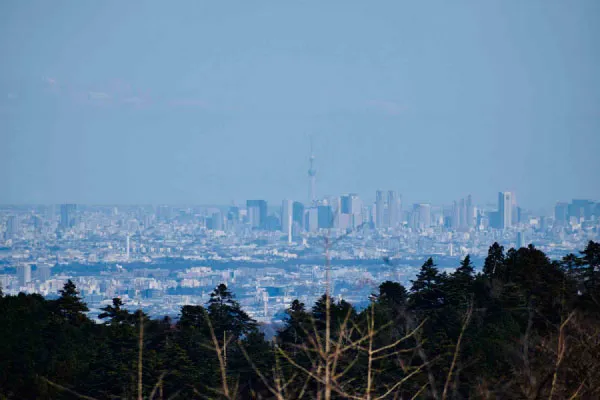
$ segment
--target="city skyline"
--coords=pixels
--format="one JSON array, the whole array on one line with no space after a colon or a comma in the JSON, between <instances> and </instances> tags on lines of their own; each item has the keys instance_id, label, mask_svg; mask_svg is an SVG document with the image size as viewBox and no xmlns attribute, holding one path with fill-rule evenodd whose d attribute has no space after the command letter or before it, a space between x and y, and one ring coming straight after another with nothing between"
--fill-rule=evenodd
<instances>
[{"instance_id":1,"label":"city skyline","mask_svg":"<svg viewBox=\"0 0 600 400\"><path fill-rule=\"evenodd\" d=\"M346 230L367 224L374 229L396 229L403 226L419 230L440 225L449 230L465 231L490 228L502 230L508 230L523 224L539 224L538 218L548 219L557 227L600 219L600 202L588 199L573 199L569 202L557 201L549 214L540 214L519 205L515 192L498 192L496 204L478 204L470 195L448 204L436 204L428 202L405 204L402 200L402 195L393 190L376 190L374 202L365 201L356 193L347 193L336 196L327 196L306 202L290 199L284 199L274 205L263 199L246 200L245 205L232 203L228 205L185 205L163 204L156 205L90 204L76 204L0 205L0 210L33 210L37 207L52 215L58 212L58 229L70 231L75 225L79 205L85 209L110 209L116 216L120 207L126 210L137 209L156 214L157 219L165 221L173 218L173 211L177 209L206 217L205 227L210 230L224 230L230 224L247 224L251 229L281 231L290 243L292 234L296 236L303 230L313 232L326 228ZM20 221L13 213L6 214L5 229L7 235L20 230ZM30 215L36 229L44 224L39 215ZM434 214L440 217L436 221L432 220Z\"/></svg>"},{"instance_id":2,"label":"city skyline","mask_svg":"<svg viewBox=\"0 0 600 400\"><path fill-rule=\"evenodd\" d=\"M363 195L355 191L348 191L335 194L329 194L321 196L317 195L314 201L307 201L300 198L283 197L272 199L263 198L259 200L244 199L232 200L216 203L198 202L190 201L177 203L159 202L126 203L72 202L26 203L0 203L0 207L19 207L52 206L68 207L77 205L107 207L141 207L145 206L156 207L166 206L179 207L186 207L225 208L233 206L247 206L247 201L264 201L268 204L268 208L279 207L282 201L289 201L301 203L307 207L335 198L341 199L354 196L358 197L362 203L373 206L377 205L377 194L382 191L384 203L388 203L390 192L394 194L392 198L407 206L419 204L427 204L438 207L451 207L456 206L457 200L453 199L443 202L437 202L424 199L420 201L408 201L409 196L392 189L378 189L370 194ZM558 200L550 202L545 207L535 206L527 208L538 213L553 213L556 206L560 204L567 204L570 200L596 202L595 198L572 197L564 196ZM479 206L492 207L500 204L499 195L505 193L515 196L517 192L511 191L495 191L484 199L475 200ZM471 193L466 193L458 196L464 196L459 200L465 202L465 206L474 200Z\"/></svg>"}]
</instances>

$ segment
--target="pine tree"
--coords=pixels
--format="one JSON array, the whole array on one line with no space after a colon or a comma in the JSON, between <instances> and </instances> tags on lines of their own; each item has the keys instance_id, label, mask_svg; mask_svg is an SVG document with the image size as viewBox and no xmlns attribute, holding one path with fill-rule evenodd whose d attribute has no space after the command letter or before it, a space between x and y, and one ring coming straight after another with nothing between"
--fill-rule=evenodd
<instances>
[{"instance_id":1,"label":"pine tree","mask_svg":"<svg viewBox=\"0 0 600 400\"><path fill-rule=\"evenodd\" d=\"M442 285L444 277L439 272L431 257L422 266L420 271L417 275L415 280L411 281L412 283L410 300L409 304L412 309L424 311L438 308L443 305L442 289Z\"/></svg>"},{"instance_id":2,"label":"pine tree","mask_svg":"<svg viewBox=\"0 0 600 400\"><path fill-rule=\"evenodd\" d=\"M486 276L490 277L502 274L502 272L505 258L504 253L504 247L495 242L488 250L488 255L485 260L483 268L483 272Z\"/></svg>"},{"instance_id":3,"label":"pine tree","mask_svg":"<svg viewBox=\"0 0 600 400\"><path fill-rule=\"evenodd\" d=\"M329 315L331 323L332 336L336 332L347 317L351 320L356 316L356 311L352 305L344 300L336 303L334 299L330 298L330 306ZM317 330L321 332L325 330L327 315L326 308L327 294L323 294L316 302L311 311L312 316Z\"/></svg>"},{"instance_id":4,"label":"pine tree","mask_svg":"<svg viewBox=\"0 0 600 400\"><path fill-rule=\"evenodd\" d=\"M581 252L582 256L582 265L584 269L583 273L583 277L587 291L593 297L596 302L600 301L600 298L596 297L600 294L600 243L589 241L584 251Z\"/></svg>"},{"instance_id":5,"label":"pine tree","mask_svg":"<svg viewBox=\"0 0 600 400\"><path fill-rule=\"evenodd\" d=\"M304 303L303 303L296 299L292 303L289 308L285 311L287 315L284 328L279 332L278 337L280 344L284 346L290 344L296 345L301 343L307 337L307 333L310 332L310 314L306 311Z\"/></svg>"},{"instance_id":6,"label":"pine tree","mask_svg":"<svg viewBox=\"0 0 600 400\"><path fill-rule=\"evenodd\" d=\"M474 272L474 268L471 262L470 255L466 255L459 267L458 267L453 275L455 278L459 277L463 277L467 279L472 279L473 277Z\"/></svg>"},{"instance_id":7,"label":"pine tree","mask_svg":"<svg viewBox=\"0 0 600 400\"><path fill-rule=\"evenodd\" d=\"M219 338L223 337L224 333L228 336L232 335L236 339L256 329L256 321L249 317L247 313L241 309L241 307L225 284L219 284L211 294L208 303L207 310L216 336Z\"/></svg>"},{"instance_id":8,"label":"pine tree","mask_svg":"<svg viewBox=\"0 0 600 400\"><path fill-rule=\"evenodd\" d=\"M183 328L193 328L200 329L206 327L206 321L207 311L203 306L199 305L184 305L181 310L181 315L178 321L178 327Z\"/></svg>"},{"instance_id":9,"label":"pine tree","mask_svg":"<svg viewBox=\"0 0 600 400\"><path fill-rule=\"evenodd\" d=\"M445 290L449 299L449 302L456 305L464 305L472 298L474 290L473 286L475 281L474 270L469 254L463 260L458 268L452 273L447 281Z\"/></svg>"},{"instance_id":10,"label":"pine tree","mask_svg":"<svg viewBox=\"0 0 600 400\"><path fill-rule=\"evenodd\" d=\"M70 279L65 284L62 290L59 291L60 297L54 302L56 313L60 316L73 324L78 324L87 321L87 317L84 313L89 310L85 302L83 302L75 285Z\"/></svg>"},{"instance_id":11,"label":"pine tree","mask_svg":"<svg viewBox=\"0 0 600 400\"><path fill-rule=\"evenodd\" d=\"M391 306L402 306L406 304L408 297L408 293L406 289L399 282L386 281L381 283L379 287L379 294L373 296L379 303L383 303L387 304Z\"/></svg>"},{"instance_id":12,"label":"pine tree","mask_svg":"<svg viewBox=\"0 0 600 400\"><path fill-rule=\"evenodd\" d=\"M182 307L180 317L176 325L173 341L173 346L168 348L185 363L181 375L178 379L185 381L189 388L216 388L219 384L219 366L215 355L208 320L209 316L206 308L200 305L187 305ZM224 331L231 340L228 327L224 327L222 332L217 337L222 342ZM181 396L194 398L193 394L187 393L185 389ZM228 353L230 355L232 346L228 346ZM165 363L170 366L171 361Z\"/></svg>"},{"instance_id":13,"label":"pine tree","mask_svg":"<svg viewBox=\"0 0 600 400\"><path fill-rule=\"evenodd\" d=\"M104 311L98 315L98 319L103 319L108 318L107 323L114 324L118 324L127 321L131 320L131 314L126 309L122 309L123 303L120 298L113 298L112 305L108 305L100 309Z\"/></svg>"}]
</instances>

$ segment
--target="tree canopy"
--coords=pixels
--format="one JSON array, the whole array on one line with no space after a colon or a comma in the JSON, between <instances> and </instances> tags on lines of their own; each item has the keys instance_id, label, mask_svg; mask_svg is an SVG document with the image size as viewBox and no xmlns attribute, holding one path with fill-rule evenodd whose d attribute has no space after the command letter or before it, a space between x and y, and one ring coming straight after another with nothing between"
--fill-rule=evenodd
<instances>
[{"instance_id":1,"label":"tree canopy","mask_svg":"<svg viewBox=\"0 0 600 400\"><path fill-rule=\"evenodd\" d=\"M451 273L441 273L432 258L426 259L408 290L399 282L385 281L376 288L367 307L358 310L348 302L322 296L310 307L298 300L292 301L273 341L265 339L261 326L244 311L227 285L219 284L206 304L184 305L177 319L164 318L150 319L142 310L130 311L119 297L101 309L99 325L91 321L74 282L68 280L54 301L36 294L0 295L0 399L25 398L47 399L96 398L138 398L141 384L143 398L291 398L424 398L453 399L482 398L600 398L600 345L596 337L600 320L600 243L590 242L577 254L570 254L559 260L551 260L535 246L506 250L494 242L482 266L475 266L468 254Z\"/></svg>"}]
</instances>

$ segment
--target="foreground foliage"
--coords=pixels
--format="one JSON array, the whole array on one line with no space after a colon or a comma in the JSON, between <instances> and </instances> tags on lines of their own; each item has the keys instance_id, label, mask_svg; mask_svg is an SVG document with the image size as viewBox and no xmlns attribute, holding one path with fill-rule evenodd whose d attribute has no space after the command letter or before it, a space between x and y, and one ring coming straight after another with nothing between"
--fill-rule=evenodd
<instances>
[{"instance_id":1,"label":"foreground foliage","mask_svg":"<svg viewBox=\"0 0 600 400\"><path fill-rule=\"evenodd\" d=\"M482 272L477 275L468 255L452 274L440 273L432 259L427 259L409 289L396 282L383 282L372 296L370 305L360 312L344 300L336 302L326 294L310 308L296 299L287 311L286 324L272 341L266 341L255 321L246 314L224 284L217 287L206 305L183 306L178 320L151 319L141 311L129 313L118 298L102 310L103 324L94 324L85 314L88 309L70 280L55 301L35 295L0 296L0 399L145 398L277 398L353 398L357 399L412 398L456 399L473 398L555 398L600 398L600 243L590 242L582 252L553 262L534 246L506 251L496 243L490 247Z\"/></svg>"}]
</instances>

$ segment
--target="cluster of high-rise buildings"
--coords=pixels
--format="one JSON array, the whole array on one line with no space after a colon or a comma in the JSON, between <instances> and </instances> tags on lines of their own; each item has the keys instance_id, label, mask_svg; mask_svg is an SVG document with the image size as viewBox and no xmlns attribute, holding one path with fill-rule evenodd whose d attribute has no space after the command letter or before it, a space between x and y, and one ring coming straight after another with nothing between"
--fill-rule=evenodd
<instances>
[{"instance_id":1,"label":"cluster of high-rise buildings","mask_svg":"<svg viewBox=\"0 0 600 400\"><path fill-rule=\"evenodd\" d=\"M280 232L288 242L303 235L318 232L325 229L332 229L344 232L357 229L394 230L409 229L415 233L438 227L448 230L467 232L471 230L506 230L533 223L540 227L568 227L580 224L588 224L600 219L600 203L588 200L576 199L569 203L557 202L553 215L535 215L519 206L514 192L499 192L496 205L475 205L471 194L448 205L433 205L429 203L417 203L404 208L400 196L395 190L376 190L373 203L365 202L356 192L304 202L287 199L275 207L270 206L266 200L258 199L247 200L245 204L220 207L206 207L199 220L202 227L211 231L238 232L242 229L262 231ZM76 204L62 204L60 208L56 234L61 235L79 224ZM5 240L12 239L22 230L21 217L14 215L7 215L4 220L2 234ZM159 222L167 222L176 217L171 206L161 205L156 208L154 218ZM43 215L31 215L29 219L35 232L44 228ZM137 225L149 226L148 215L143 215Z\"/></svg>"},{"instance_id":2,"label":"cluster of high-rise buildings","mask_svg":"<svg viewBox=\"0 0 600 400\"><path fill-rule=\"evenodd\" d=\"M213 230L235 230L242 224L253 229L269 231L281 231L289 242L305 233L313 233L325 229L336 229L346 231L363 227L380 230L384 229L393 230L401 228L408 228L414 231L422 231L439 226L457 231L465 232L474 229L493 229L504 230L513 228L524 222L529 222L532 215L518 206L514 192L507 191L498 193L497 207L479 207L474 204L471 194L455 202L449 207L433 205L429 203L419 203L403 208L401 197L395 190L376 190L373 203L365 202L355 193L319 198L316 194L316 182L317 172L311 143L308 176L309 190L308 201L283 200L281 207L269 207L266 200L247 200L245 207L231 206L227 211L215 209L206 220L206 227ZM567 225L571 218L589 217L593 215L600 215L595 202L584 200L574 200L572 204L558 203L554 217L558 224ZM547 223L547 217L538 215L534 222L544 227Z\"/></svg>"},{"instance_id":3,"label":"cluster of high-rise buildings","mask_svg":"<svg viewBox=\"0 0 600 400\"><path fill-rule=\"evenodd\" d=\"M554 212L554 223L558 226L566 226L572 224L576 224L587 221L590 221L594 218L600 218L600 204L589 200L575 199L569 203L563 202L559 202L555 205Z\"/></svg>"},{"instance_id":4,"label":"cluster of high-rise buildings","mask_svg":"<svg viewBox=\"0 0 600 400\"><path fill-rule=\"evenodd\" d=\"M438 227L451 231L466 232L473 230L513 230L523 226L532 224L539 228L567 226L600 219L600 204L589 200L574 200L570 203L557 202L554 215L535 215L519 206L514 192L499 192L496 205L476 205L470 195L454 202L450 205L433 205L429 203L417 203L404 208L400 196L395 190L376 190L374 203L365 202L355 193L350 193L339 196L329 196L306 203L287 199L282 201L281 206L270 207L266 200L248 200L244 206L232 206L225 210L214 210L206 219L206 228L214 230L233 231L243 226L256 230L273 231L281 231L289 242L305 233L314 233L326 229L338 230L342 232L359 228L391 231L403 229L409 229L414 232L421 232Z\"/></svg>"}]
</instances>

